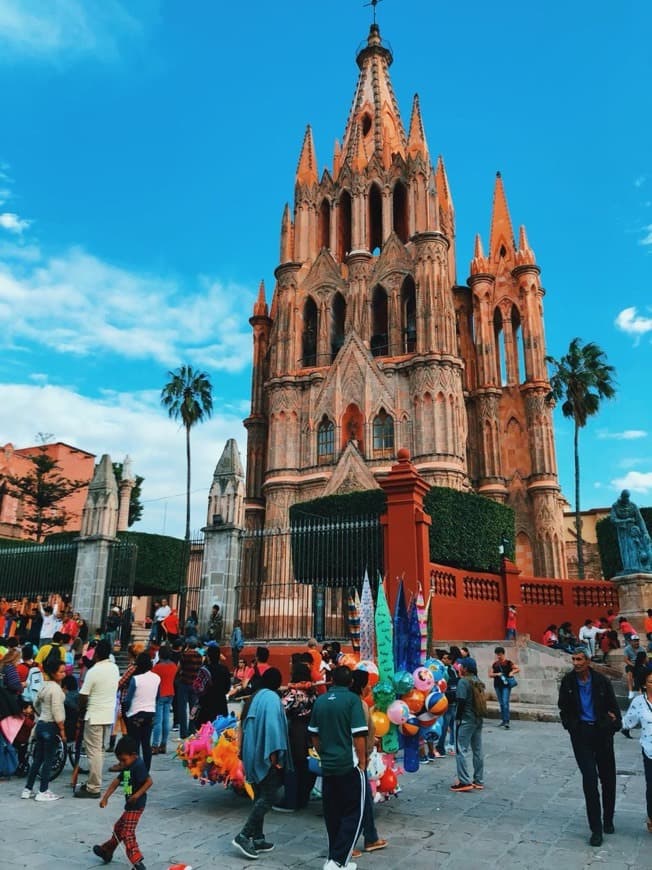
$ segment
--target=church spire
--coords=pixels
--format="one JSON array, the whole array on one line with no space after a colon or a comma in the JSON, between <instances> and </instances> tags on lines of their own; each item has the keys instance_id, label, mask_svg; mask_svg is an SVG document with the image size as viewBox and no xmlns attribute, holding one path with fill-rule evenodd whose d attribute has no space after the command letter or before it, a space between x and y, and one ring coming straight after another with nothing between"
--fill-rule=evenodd
<instances>
[{"instance_id":1,"label":"church spire","mask_svg":"<svg viewBox=\"0 0 652 870\"><path fill-rule=\"evenodd\" d=\"M261 280L259 287L258 296L253 308L253 317L268 317L268 308L265 295L265 289L264 280Z\"/></svg>"},{"instance_id":2,"label":"church spire","mask_svg":"<svg viewBox=\"0 0 652 870\"><path fill-rule=\"evenodd\" d=\"M311 127L309 124L306 129L296 174L296 183L301 185L310 186L318 183L317 163Z\"/></svg>"},{"instance_id":3,"label":"church spire","mask_svg":"<svg viewBox=\"0 0 652 870\"><path fill-rule=\"evenodd\" d=\"M440 204L443 209L447 211L453 211L453 203L444 163L443 158L440 154L438 157L435 173L435 181Z\"/></svg>"},{"instance_id":4,"label":"church spire","mask_svg":"<svg viewBox=\"0 0 652 870\"><path fill-rule=\"evenodd\" d=\"M494 192L489 249L489 257L494 263L503 260L510 264L513 259L515 250L513 229L502 178L501 173L497 171Z\"/></svg>"},{"instance_id":5,"label":"church spire","mask_svg":"<svg viewBox=\"0 0 652 870\"><path fill-rule=\"evenodd\" d=\"M428 149L426 141L424 128L421 114L418 93L414 97L411 117L408 137L407 154L413 157L420 155L427 161L428 159Z\"/></svg>"},{"instance_id":6,"label":"church spire","mask_svg":"<svg viewBox=\"0 0 652 870\"><path fill-rule=\"evenodd\" d=\"M474 254L471 262L470 273L471 275L484 274L488 273L489 269L488 259L485 257L481 238L480 234L476 234L474 248Z\"/></svg>"},{"instance_id":7,"label":"church spire","mask_svg":"<svg viewBox=\"0 0 652 870\"><path fill-rule=\"evenodd\" d=\"M405 157L407 141L397 101L389 75L389 68L393 60L391 49L382 41L378 25L373 23L366 44L359 52L356 58L360 71L351 111L347 123L342 145L342 164L356 158L357 136L356 129L359 125L365 153L369 158L376 153L382 162L384 155L397 153Z\"/></svg>"},{"instance_id":8,"label":"church spire","mask_svg":"<svg viewBox=\"0 0 652 870\"><path fill-rule=\"evenodd\" d=\"M518 248L516 252L516 261L517 265L536 265L536 257L528 242L525 225L521 225L519 229L519 241Z\"/></svg>"}]
</instances>

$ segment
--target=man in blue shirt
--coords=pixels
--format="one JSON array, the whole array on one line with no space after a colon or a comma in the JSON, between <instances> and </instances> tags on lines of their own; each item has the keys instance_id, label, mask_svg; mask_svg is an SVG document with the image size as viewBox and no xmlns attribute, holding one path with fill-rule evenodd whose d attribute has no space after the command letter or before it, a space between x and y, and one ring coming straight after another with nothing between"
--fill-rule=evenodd
<instances>
[{"instance_id":1,"label":"man in blue shirt","mask_svg":"<svg viewBox=\"0 0 652 870\"><path fill-rule=\"evenodd\" d=\"M591 667L591 661L585 650L577 650L572 656L573 670L565 675L561 681L558 704L563 727L569 732L576 761L582 774L587 815L591 832L590 845L601 846L603 839L603 833L612 834L616 791L616 770L613 739L614 735L621 727L621 715L610 680ZM601 786L602 796L602 807L598 788L598 778Z\"/></svg>"}]
</instances>

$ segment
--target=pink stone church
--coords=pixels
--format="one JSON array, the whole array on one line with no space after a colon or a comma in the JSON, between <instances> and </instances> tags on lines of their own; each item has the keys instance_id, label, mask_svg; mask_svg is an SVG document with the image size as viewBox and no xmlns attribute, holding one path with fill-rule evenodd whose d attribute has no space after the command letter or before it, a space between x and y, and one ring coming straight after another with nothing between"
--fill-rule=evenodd
<instances>
[{"instance_id":1,"label":"pink stone church","mask_svg":"<svg viewBox=\"0 0 652 870\"><path fill-rule=\"evenodd\" d=\"M276 283L269 308L262 285L253 313L253 375L251 411L245 422L248 433L245 517L248 530L287 527L289 506L319 496L375 487L396 460L397 449L406 446L419 473L431 484L473 491L511 506L516 514L516 561L526 574L565 578L563 505L558 481L545 346L541 271L522 225L516 239L500 173L496 178L487 252L479 235L463 244L474 256L458 278L453 198L443 159L431 157L417 95L406 132L390 78L393 55L375 23L356 58L359 74L341 145L336 141L332 162L320 175L310 126L306 132L296 173L294 206L283 213Z\"/></svg>"}]
</instances>

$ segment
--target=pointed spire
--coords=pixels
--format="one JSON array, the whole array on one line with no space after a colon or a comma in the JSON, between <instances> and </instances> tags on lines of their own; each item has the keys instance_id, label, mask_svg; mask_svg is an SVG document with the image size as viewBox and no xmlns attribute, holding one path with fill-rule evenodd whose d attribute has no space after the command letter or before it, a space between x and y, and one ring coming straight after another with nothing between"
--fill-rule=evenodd
<instances>
[{"instance_id":1,"label":"pointed spire","mask_svg":"<svg viewBox=\"0 0 652 870\"><path fill-rule=\"evenodd\" d=\"M280 263L292 262L294 254L293 233L293 227L288 203L286 202L282 218L281 234Z\"/></svg>"},{"instance_id":2,"label":"pointed spire","mask_svg":"<svg viewBox=\"0 0 652 870\"><path fill-rule=\"evenodd\" d=\"M311 127L312 126L308 125L305 133L296 174L296 183L303 185L310 186L318 183L317 163Z\"/></svg>"},{"instance_id":3,"label":"pointed spire","mask_svg":"<svg viewBox=\"0 0 652 870\"><path fill-rule=\"evenodd\" d=\"M435 181L440 203L443 208L448 211L453 211L453 204L443 158L440 154L437 160L437 164L435 174Z\"/></svg>"},{"instance_id":4,"label":"pointed spire","mask_svg":"<svg viewBox=\"0 0 652 870\"><path fill-rule=\"evenodd\" d=\"M504 260L507 264L512 263L515 251L514 235L501 173L497 171L494 191L489 250L490 259L494 262Z\"/></svg>"},{"instance_id":5,"label":"pointed spire","mask_svg":"<svg viewBox=\"0 0 652 870\"><path fill-rule=\"evenodd\" d=\"M414 97L408 137L407 151L408 155L414 157L420 154L427 160L428 156L428 151L420 108L419 97L416 93Z\"/></svg>"},{"instance_id":6,"label":"pointed spire","mask_svg":"<svg viewBox=\"0 0 652 870\"><path fill-rule=\"evenodd\" d=\"M390 163L393 155L398 154L404 157L407 141L398 105L389 74L389 68L393 60L391 50L382 42L378 25L372 24L366 45L359 52L356 59L360 72L350 114L348 118L342 145L342 164L355 160L357 152L358 127L361 126L361 135L368 161L375 153L386 166L388 154Z\"/></svg>"},{"instance_id":7,"label":"pointed spire","mask_svg":"<svg viewBox=\"0 0 652 870\"><path fill-rule=\"evenodd\" d=\"M481 238L480 234L476 234L474 248L474 254L471 262L470 271L471 276L472 275L489 273L489 263L487 258L485 257Z\"/></svg>"},{"instance_id":8,"label":"pointed spire","mask_svg":"<svg viewBox=\"0 0 652 870\"><path fill-rule=\"evenodd\" d=\"M336 138L334 143L333 166L333 178L336 179L339 173L341 166L341 155L342 151L339 139Z\"/></svg>"},{"instance_id":9,"label":"pointed spire","mask_svg":"<svg viewBox=\"0 0 652 870\"><path fill-rule=\"evenodd\" d=\"M264 280L261 280L259 287L258 296L253 308L253 317L268 317L268 308L266 300Z\"/></svg>"},{"instance_id":10,"label":"pointed spire","mask_svg":"<svg viewBox=\"0 0 652 870\"><path fill-rule=\"evenodd\" d=\"M222 476L229 476L234 475L238 477L244 477L242 462L236 440L233 438L229 438L226 443L221 456L216 466L213 478L215 480Z\"/></svg>"},{"instance_id":11,"label":"pointed spire","mask_svg":"<svg viewBox=\"0 0 652 870\"><path fill-rule=\"evenodd\" d=\"M519 229L519 242L518 249L516 253L516 261L517 265L536 265L536 257L528 242L525 226L521 225Z\"/></svg>"}]
</instances>

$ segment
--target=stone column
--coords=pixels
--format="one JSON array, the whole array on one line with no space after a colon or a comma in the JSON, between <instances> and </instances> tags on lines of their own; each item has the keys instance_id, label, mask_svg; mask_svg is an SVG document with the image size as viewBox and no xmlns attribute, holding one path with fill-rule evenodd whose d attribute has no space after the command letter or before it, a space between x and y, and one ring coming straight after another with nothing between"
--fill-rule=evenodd
<instances>
[{"instance_id":1,"label":"stone column","mask_svg":"<svg viewBox=\"0 0 652 870\"><path fill-rule=\"evenodd\" d=\"M109 454L104 454L96 467L93 478L89 486L87 498L82 515L81 534L79 539L72 600L74 610L79 611L93 630L102 624L107 581L110 568L111 547L116 541L118 518L118 489Z\"/></svg>"},{"instance_id":2,"label":"stone column","mask_svg":"<svg viewBox=\"0 0 652 870\"><path fill-rule=\"evenodd\" d=\"M238 611L237 592L240 565L241 529L232 524L224 524L203 528L204 542L199 608L200 628L201 633L206 631L210 612L213 604L219 604L224 618L224 634L223 641L228 638Z\"/></svg>"},{"instance_id":3,"label":"stone column","mask_svg":"<svg viewBox=\"0 0 652 870\"><path fill-rule=\"evenodd\" d=\"M641 648L644 648L645 635L644 630L644 618L647 610L652 608L652 573L645 573L639 572L626 575L617 575L613 577L611 582L616 586L619 598L619 613L627 619L634 627L642 638Z\"/></svg>"}]
</instances>

